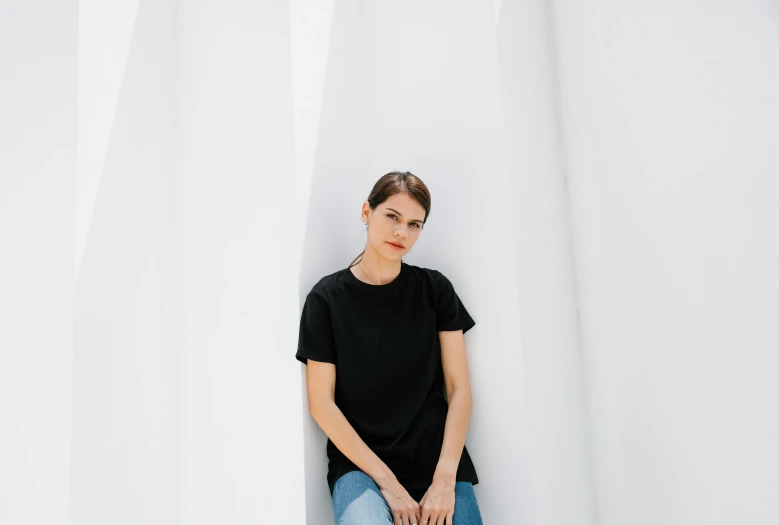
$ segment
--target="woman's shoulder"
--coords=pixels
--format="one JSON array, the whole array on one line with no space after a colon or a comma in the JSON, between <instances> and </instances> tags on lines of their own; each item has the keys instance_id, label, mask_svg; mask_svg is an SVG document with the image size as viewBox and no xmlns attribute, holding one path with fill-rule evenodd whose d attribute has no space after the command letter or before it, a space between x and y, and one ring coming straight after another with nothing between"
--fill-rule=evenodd
<instances>
[{"instance_id":1,"label":"woman's shoulder","mask_svg":"<svg viewBox=\"0 0 779 525\"><path fill-rule=\"evenodd\" d=\"M326 296L338 287L338 283L344 272L351 271L347 268L343 269L340 269L327 274L320 277L311 288L309 293L317 293Z\"/></svg>"},{"instance_id":2,"label":"woman's shoulder","mask_svg":"<svg viewBox=\"0 0 779 525\"><path fill-rule=\"evenodd\" d=\"M427 281L435 285L447 279L445 275L441 271L437 269L421 266L409 264L406 263L412 272L421 277Z\"/></svg>"}]
</instances>

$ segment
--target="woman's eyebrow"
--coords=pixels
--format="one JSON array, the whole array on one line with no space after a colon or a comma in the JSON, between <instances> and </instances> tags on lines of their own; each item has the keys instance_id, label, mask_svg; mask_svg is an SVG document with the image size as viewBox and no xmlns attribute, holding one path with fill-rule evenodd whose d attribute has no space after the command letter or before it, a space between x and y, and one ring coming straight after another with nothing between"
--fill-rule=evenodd
<instances>
[{"instance_id":1,"label":"woman's eyebrow","mask_svg":"<svg viewBox=\"0 0 779 525\"><path fill-rule=\"evenodd\" d=\"M397 215L402 217L402 214L396 210L392 208L386 207L385 209L391 210L392 211L396 213ZM422 223L423 221L416 219L411 221L414 222L418 222Z\"/></svg>"}]
</instances>

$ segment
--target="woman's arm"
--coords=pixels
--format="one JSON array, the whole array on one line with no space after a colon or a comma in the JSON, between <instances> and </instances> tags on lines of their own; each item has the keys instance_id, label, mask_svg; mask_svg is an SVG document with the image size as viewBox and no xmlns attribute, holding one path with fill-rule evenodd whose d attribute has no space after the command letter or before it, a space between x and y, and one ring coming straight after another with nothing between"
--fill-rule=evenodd
<instances>
[{"instance_id":1,"label":"woman's arm","mask_svg":"<svg viewBox=\"0 0 779 525\"><path fill-rule=\"evenodd\" d=\"M452 484L455 482L456 474L464 447L472 409L472 402L464 340L463 330L439 332L442 360L442 364L449 407L446 420L443 443L434 478L440 478Z\"/></svg>"},{"instance_id":2,"label":"woman's arm","mask_svg":"<svg viewBox=\"0 0 779 525\"><path fill-rule=\"evenodd\" d=\"M365 444L365 443L345 417L340 409L334 402L334 393L336 372L335 365L331 363L313 361L309 359L307 365L308 395L310 413L320 427L338 449L351 461L364 472L372 478L380 488L387 488L398 481L387 465Z\"/></svg>"}]
</instances>

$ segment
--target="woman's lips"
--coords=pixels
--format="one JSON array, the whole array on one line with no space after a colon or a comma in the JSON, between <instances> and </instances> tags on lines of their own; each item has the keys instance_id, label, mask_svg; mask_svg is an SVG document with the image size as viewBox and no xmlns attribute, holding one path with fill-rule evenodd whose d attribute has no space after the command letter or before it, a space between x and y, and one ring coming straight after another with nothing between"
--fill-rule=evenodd
<instances>
[{"instance_id":1,"label":"woman's lips","mask_svg":"<svg viewBox=\"0 0 779 525\"><path fill-rule=\"evenodd\" d=\"M388 243L393 249L398 250L402 250L403 248L392 243L388 242Z\"/></svg>"}]
</instances>

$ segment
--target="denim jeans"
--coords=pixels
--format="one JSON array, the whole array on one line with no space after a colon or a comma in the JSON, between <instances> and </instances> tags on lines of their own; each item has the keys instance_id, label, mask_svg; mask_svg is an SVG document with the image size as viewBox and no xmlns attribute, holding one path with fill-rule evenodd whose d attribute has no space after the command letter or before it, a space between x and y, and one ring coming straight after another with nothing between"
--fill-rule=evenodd
<instances>
[{"instance_id":1,"label":"denim jeans","mask_svg":"<svg viewBox=\"0 0 779 525\"><path fill-rule=\"evenodd\" d=\"M364 472L359 470L349 472L340 477L336 482L332 496L335 525L392 525L393 521L389 507L375 482ZM482 519L472 484L465 481L457 481L455 487L455 507L453 517L453 525L483 525Z\"/></svg>"}]
</instances>

